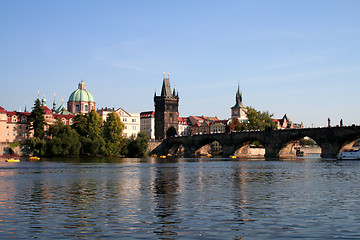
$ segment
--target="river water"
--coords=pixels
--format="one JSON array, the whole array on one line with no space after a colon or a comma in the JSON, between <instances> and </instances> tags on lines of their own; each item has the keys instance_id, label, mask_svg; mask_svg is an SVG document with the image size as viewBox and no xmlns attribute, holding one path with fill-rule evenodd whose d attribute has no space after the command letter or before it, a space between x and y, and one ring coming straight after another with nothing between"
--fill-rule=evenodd
<instances>
[{"instance_id":1,"label":"river water","mask_svg":"<svg viewBox=\"0 0 360 240\"><path fill-rule=\"evenodd\" d=\"M153 158L139 159L102 158L93 159L43 159L38 162L5 163L2 158L0 162L0 238L27 239L31 238L52 239L201 239L360 239L360 161L339 161L314 158L268 161L261 159L160 159Z\"/></svg>"}]
</instances>

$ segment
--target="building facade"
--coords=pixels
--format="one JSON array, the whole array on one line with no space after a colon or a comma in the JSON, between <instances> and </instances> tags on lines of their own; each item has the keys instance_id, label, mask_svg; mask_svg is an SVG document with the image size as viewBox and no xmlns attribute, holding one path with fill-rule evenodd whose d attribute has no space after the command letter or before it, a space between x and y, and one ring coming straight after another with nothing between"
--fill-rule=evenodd
<instances>
[{"instance_id":1,"label":"building facade","mask_svg":"<svg viewBox=\"0 0 360 240\"><path fill-rule=\"evenodd\" d=\"M140 115L140 131L146 133L146 134L149 138L150 139L155 139L155 112L153 111L148 111L146 112L141 112Z\"/></svg>"},{"instance_id":2,"label":"building facade","mask_svg":"<svg viewBox=\"0 0 360 240\"><path fill-rule=\"evenodd\" d=\"M132 136L137 136L137 135L140 131L140 114L136 113L129 113L124 110L125 109L119 108L116 110L113 108L101 108L103 109L98 109L97 112L99 114L103 121L106 121L107 116L109 113L114 112L118 114L120 118L120 119L124 124L123 136L127 138L131 137Z\"/></svg>"},{"instance_id":3,"label":"building facade","mask_svg":"<svg viewBox=\"0 0 360 240\"><path fill-rule=\"evenodd\" d=\"M178 122L179 114L178 109L179 101L179 97L174 88L173 92L171 92L170 82L169 77L167 78L164 77L163 82L161 94L160 96L154 95L155 113L155 139L160 140L170 137L178 135Z\"/></svg>"},{"instance_id":4,"label":"building facade","mask_svg":"<svg viewBox=\"0 0 360 240\"><path fill-rule=\"evenodd\" d=\"M30 139L33 135L33 131L31 130L30 113L26 111L24 112L10 111L6 111L4 108L0 107L0 142L2 143L23 142ZM42 107L44 114L45 125L44 130L48 130L50 125L54 124L59 118L62 122L67 125L72 125L75 115L69 115L59 114L50 110L46 105L46 98L42 98Z\"/></svg>"},{"instance_id":5,"label":"building facade","mask_svg":"<svg viewBox=\"0 0 360 240\"><path fill-rule=\"evenodd\" d=\"M185 117L179 117L178 124L178 136L187 136L191 135L191 124L189 120L189 118Z\"/></svg>"}]
</instances>

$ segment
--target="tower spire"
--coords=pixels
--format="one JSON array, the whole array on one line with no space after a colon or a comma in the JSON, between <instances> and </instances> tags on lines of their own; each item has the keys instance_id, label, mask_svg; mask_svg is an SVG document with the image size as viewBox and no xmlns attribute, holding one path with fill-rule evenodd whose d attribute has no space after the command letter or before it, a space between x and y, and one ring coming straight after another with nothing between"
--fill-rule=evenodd
<instances>
[{"instance_id":1,"label":"tower spire","mask_svg":"<svg viewBox=\"0 0 360 240\"><path fill-rule=\"evenodd\" d=\"M54 91L54 96L53 107L52 111L55 112L56 110L56 102L55 97L56 99L56 94Z\"/></svg>"}]
</instances>

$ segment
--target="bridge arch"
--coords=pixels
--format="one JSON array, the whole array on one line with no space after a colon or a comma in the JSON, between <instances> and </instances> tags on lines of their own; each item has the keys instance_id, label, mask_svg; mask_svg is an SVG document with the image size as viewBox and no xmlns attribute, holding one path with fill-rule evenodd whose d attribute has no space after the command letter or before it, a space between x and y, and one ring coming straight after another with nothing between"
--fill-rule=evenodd
<instances>
[{"instance_id":1,"label":"bridge arch","mask_svg":"<svg viewBox=\"0 0 360 240\"><path fill-rule=\"evenodd\" d=\"M259 147L260 148L264 148L265 142L261 139L255 137L253 138L248 138L242 139L242 140L237 142L235 146L234 151L232 155L234 155L238 157L249 157L251 156L253 151L251 151L252 145L255 145ZM260 151L257 152L260 152L255 155L263 155L265 154Z\"/></svg>"},{"instance_id":2,"label":"bridge arch","mask_svg":"<svg viewBox=\"0 0 360 240\"><path fill-rule=\"evenodd\" d=\"M304 154L304 149L302 149L304 140L305 141L306 139L308 142L312 142L313 146L317 146L318 147L320 151L316 149L310 150L312 149L307 149L306 153L321 153L322 149L318 142L309 136L304 136L300 135L295 137L287 142L284 142L280 148L279 152L279 156L281 157L292 156L303 156Z\"/></svg>"},{"instance_id":3,"label":"bridge arch","mask_svg":"<svg viewBox=\"0 0 360 240\"><path fill-rule=\"evenodd\" d=\"M359 136L355 136L351 138L349 138L343 141L341 144L339 152L340 153L345 150L347 150L352 149L355 143L359 141L360 137L360 134Z\"/></svg>"},{"instance_id":4,"label":"bridge arch","mask_svg":"<svg viewBox=\"0 0 360 240\"><path fill-rule=\"evenodd\" d=\"M222 155L222 148L223 144L221 140L216 137L217 136L213 134L209 134L207 138L202 138L194 143L193 144L194 149L194 153L196 157L212 155L214 154L214 144L216 144L218 148L220 148L221 149L218 154L221 155Z\"/></svg>"},{"instance_id":5,"label":"bridge arch","mask_svg":"<svg viewBox=\"0 0 360 240\"><path fill-rule=\"evenodd\" d=\"M177 133L176 129L172 126L166 131L166 136L167 138L171 137L175 137L177 134Z\"/></svg>"}]
</instances>

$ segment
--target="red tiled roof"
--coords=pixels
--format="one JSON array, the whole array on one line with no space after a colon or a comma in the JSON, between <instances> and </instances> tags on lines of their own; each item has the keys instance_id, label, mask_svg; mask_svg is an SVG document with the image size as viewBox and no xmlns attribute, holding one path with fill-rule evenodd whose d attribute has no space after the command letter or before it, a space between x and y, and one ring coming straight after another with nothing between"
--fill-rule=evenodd
<instances>
[{"instance_id":1,"label":"red tiled roof","mask_svg":"<svg viewBox=\"0 0 360 240\"><path fill-rule=\"evenodd\" d=\"M43 106L41 107L44 111L44 112L48 114L52 112L51 111L47 106Z\"/></svg>"},{"instance_id":2,"label":"red tiled roof","mask_svg":"<svg viewBox=\"0 0 360 240\"><path fill-rule=\"evenodd\" d=\"M151 117L155 115L155 112L153 111L148 111L146 112L141 112L140 114L140 118L146 118Z\"/></svg>"}]
</instances>

